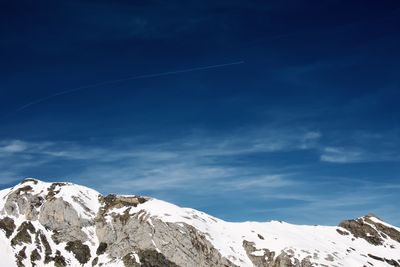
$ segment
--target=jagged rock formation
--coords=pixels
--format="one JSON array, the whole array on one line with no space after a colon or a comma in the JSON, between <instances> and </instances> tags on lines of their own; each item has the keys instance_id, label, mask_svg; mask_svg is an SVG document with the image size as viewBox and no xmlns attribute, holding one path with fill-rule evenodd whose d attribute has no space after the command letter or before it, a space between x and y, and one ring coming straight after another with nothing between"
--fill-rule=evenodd
<instances>
[{"instance_id":1,"label":"jagged rock formation","mask_svg":"<svg viewBox=\"0 0 400 267\"><path fill-rule=\"evenodd\" d=\"M343 221L338 227L316 226L298 226L276 221L261 223L252 222L238 223L229 223L195 210L183 208L158 200L146 197L109 195L104 197L97 192L86 187L65 183L46 183L33 179L26 179L15 187L0 191L0 267L21 266L118 266L175 267L198 266L202 267L223 266L227 267L242 266L271 267L346 266L350 267L377 266L400 266L400 229L384 222L373 214L354 220Z\"/></svg>"}]
</instances>

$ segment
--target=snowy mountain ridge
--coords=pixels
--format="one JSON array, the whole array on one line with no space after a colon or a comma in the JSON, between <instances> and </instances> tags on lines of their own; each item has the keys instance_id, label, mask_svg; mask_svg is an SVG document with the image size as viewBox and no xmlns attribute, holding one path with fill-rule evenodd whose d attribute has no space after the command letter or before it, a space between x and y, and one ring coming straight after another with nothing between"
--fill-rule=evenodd
<instances>
[{"instance_id":1,"label":"snowy mountain ridge","mask_svg":"<svg viewBox=\"0 0 400 267\"><path fill-rule=\"evenodd\" d=\"M226 266L289 267L334 266L356 267L371 266L400 266L400 229L384 222L372 214L353 220L343 221L338 227L295 225L277 221L230 223L196 210L184 208L156 199L138 196L103 195L89 188L69 183L46 183L29 177L14 187L0 191L0 266L8 267L17 266L146 266Z\"/></svg>"}]
</instances>

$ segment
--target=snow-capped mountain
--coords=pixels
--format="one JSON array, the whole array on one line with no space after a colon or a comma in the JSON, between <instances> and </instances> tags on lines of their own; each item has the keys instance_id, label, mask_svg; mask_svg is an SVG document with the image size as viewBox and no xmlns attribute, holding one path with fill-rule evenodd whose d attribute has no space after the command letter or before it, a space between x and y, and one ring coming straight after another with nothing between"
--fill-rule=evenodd
<instances>
[{"instance_id":1,"label":"snow-capped mountain","mask_svg":"<svg viewBox=\"0 0 400 267\"><path fill-rule=\"evenodd\" d=\"M400 228L387 224L375 216L369 215L353 220L343 221L339 227L294 225L278 221L233 223L224 221L193 209L182 208L166 202L148 197L111 195L105 196L89 188L68 183L47 183L33 179L27 179L12 188L0 191L0 267L19 266L170 266L249 266L290 267L329 266L362 267L367 266L400 266Z\"/></svg>"}]
</instances>

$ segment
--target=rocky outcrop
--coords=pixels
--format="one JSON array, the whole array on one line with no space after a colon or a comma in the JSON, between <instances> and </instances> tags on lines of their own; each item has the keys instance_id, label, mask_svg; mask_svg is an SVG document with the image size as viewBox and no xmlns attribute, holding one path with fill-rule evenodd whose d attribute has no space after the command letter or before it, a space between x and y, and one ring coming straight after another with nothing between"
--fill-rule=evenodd
<instances>
[{"instance_id":1,"label":"rocky outcrop","mask_svg":"<svg viewBox=\"0 0 400 267\"><path fill-rule=\"evenodd\" d=\"M128 214L129 211L119 215L115 214L111 216L112 220L108 222L104 219L100 220L98 219L96 223L96 229L97 235L104 249L107 254L114 258L122 258L126 256L126 251L131 251L136 252L141 262L149 262L147 258L153 255L153 261L161 257L154 254L154 251L167 255L168 260L176 266L202 266L206 267L219 266L236 266L228 260L224 258L200 232L190 225L184 224L179 225L170 223L166 223L156 218L149 218L145 211L141 211L135 214ZM163 265L148 265L151 266L165 266Z\"/></svg>"},{"instance_id":2,"label":"rocky outcrop","mask_svg":"<svg viewBox=\"0 0 400 267\"><path fill-rule=\"evenodd\" d=\"M5 217L2 219L0 219L0 229L2 229L5 233L7 238L9 238L13 233L16 227L16 226L13 219L9 217Z\"/></svg>"},{"instance_id":3,"label":"rocky outcrop","mask_svg":"<svg viewBox=\"0 0 400 267\"><path fill-rule=\"evenodd\" d=\"M17 217L21 214L23 214L27 220L37 220L37 215L38 217L39 212L37 208L41 206L43 199L42 197L36 194L31 194L33 188L29 185L21 187L14 191L9 194L5 203L3 212L11 216Z\"/></svg>"},{"instance_id":4,"label":"rocky outcrop","mask_svg":"<svg viewBox=\"0 0 400 267\"><path fill-rule=\"evenodd\" d=\"M385 239L390 238L400 243L400 232L394 228L375 221L371 218L378 218L374 215L371 214L355 220L347 220L340 223L339 226L347 230L354 236L357 238L363 238L368 242L374 245L383 245ZM344 234L343 232L340 233Z\"/></svg>"},{"instance_id":5,"label":"rocky outcrop","mask_svg":"<svg viewBox=\"0 0 400 267\"><path fill-rule=\"evenodd\" d=\"M385 239L388 237L398 242L400 242L400 231L399 231L394 228L378 222L375 221L371 218L377 218L377 216L373 215L368 215L364 217L364 220L368 223L374 226L376 230L380 233L381 236Z\"/></svg>"},{"instance_id":6,"label":"rocky outcrop","mask_svg":"<svg viewBox=\"0 0 400 267\"><path fill-rule=\"evenodd\" d=\"M354 220L347 220L340 223L339 226L346 229L347 230L351 233L352 233L354 237L358 238L362 238L366 240L368 242L374 245L382 245L383 243L383 239L382 237L377 230L373 228L370 224L366 223L361 217L360 219Z\"/></svg>"},{"instance_id":7,"label":"rocky outcrop","mask_svg":"<svg viewBox=\"0 0 400 267\"><path fill-rule=\"evenodd\" d=\"M149 200L149 198L137 196L119 196L112 194L110 194L104 197L102 196L99 197L100 204L101 202L103 205L99 212L100 215L103 214L111 209L115 208L119 208L132 206L135 207L140 204L142 204Z\"/></svg>"},{"instance_id":8,"label":"rocky outcrop","mask_svg":"<svg viewBox=\"0 0 400 267\"><path fill-rule=\"evenodd\" d=\"M35 229L31 222L29 221L25 221L27 222L24 222L19 226L17 230L17 234L12 238L11 243L12 246L21 245L25 243L26 244L30 244L32 243L32 239L31 234L33 234L35 233Z\"/></svg>"},{"instance_id":9,"label":"rocky outcrop","mask_svg":"<svg viewBox=\"0 0 400 267\"><path fill-rule=\"evenodd\" d=\"M129 258L132 259L132 256L129 254L123 257L123 260L126 267L127 267L131 264L134 264L130 266L134 266L149 267L158 266L179 267L181 267L180 266L169 260L161 253L153 249L150 249L146 250L139 250L138 255L140 260L140 264L137 263L132 261L129 262Z\"/></svg>"},{"instance_id":10,"label":"rocky outcrop","mask_svg":"<svg viewBox=\"0 0 400 267\"><path fill-rule=\"evenodd\" d=\"M90 260L91 256L90 250L89 246L84 244L80 241L78 240L74 240L76 241L71 241L67 242L65 249L70 252L72 252L80 264L84 264L88 262Z\"/></svg>"},{"instance_id":11,"label":"rocky outcrop","mask_svg":"<svg viewBox=\"0 0 400 267\"><path fill-rule=\"evenodd\" d=\"M99 256L106 254L111 261L121 259L126 266L211 266L236 266L224 257L213 246L202 233L192 226L185 224L179 225L172 223L166 223L159 219L150 217L144 210L136 213L130 213L129 207L135 207L147 201L151 198L136 196L118 196L114 195L100 196L96 199L100 204L99 209L94 211L89 209L84 200L74 196L70 197L73 201L83 208L86 214L92 215L92 219L83 218L77 211L73 203L65 201L60 192L69 184L63 183L54 183L39 192L35 191L34 186L38 184L37 180L30 179L21 183L20 187L10 192L7 196L2 213L10 215L0 219L0 228L4 230L8 238L16 232L10 242L13 247L35 243L36 247L33 251L29 252L24 249L17 256L18 265L23 266L24 259L30 259L32 265L37 265L41 261L45 263L52 263L57 266L67 266L68 262L59 250L53 250L51 243L63 245L66 252L71 253L80 265L89 263L94 266L99 264ZM95 251L97 255L92 255L89 246L85 243L90 242L88 234L84 229L91 229L99 244ZM26 221L17 228L12 217L19 217L23 216ZM31 222L37 221L45 229L36 229ZM114 213L115 209L128 208L122 213Z\"/></svg>"},{"instance_id":12,"label":"rocky outcrop","mask_svg":"<svg viewBox=\"0 0 400 267\"><path fill-rule=\"evenodd\" d=\"M312 263L310 261L311 256L304 257L303 259L299 259L295 258L292 251L282 251L279 255L275 257L275 252L272 252L266 249L257 250L254 242L251 242L244 240L243 245L248 256L251 260L255 267L312 267Z\"/></svg>"},{"instance_id":13,"label":"rocky outcrop","mask_svg":"<svg viewBox=\"0 0 400 267\"><path fill-rule=\"evenodd\" d=\"M82 227L86 227L94 224L94 221L90 221L86 219L82 219L77 213L70 203L63 200L63 198L52 198L48 200L41 206L40 211L39 222L44 226L52 230L54 234L54 239L56 243L67 242L73 240L78 240L82 242L88 241L88 236L82 231Z\"/></svg>"}]
</instances>

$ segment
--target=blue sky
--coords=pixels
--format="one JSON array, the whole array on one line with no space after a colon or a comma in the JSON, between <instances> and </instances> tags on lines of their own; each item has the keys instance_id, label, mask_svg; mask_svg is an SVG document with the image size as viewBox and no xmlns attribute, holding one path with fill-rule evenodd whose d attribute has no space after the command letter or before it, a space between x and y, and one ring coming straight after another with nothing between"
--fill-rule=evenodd
<instances>
[{"instance_id":1,"label":"blue sky","mask_svg":"<svg viewBox=\"0 0 400 267\"><path fill-rule=\"evenodd\" d=\"M400 225L399 201L400 176L400 64L400 4L396 1L244 1L134 1L74 1L9 2L0 3L0 188L10 187L25 177L34 177L48 181L70 181L89 186L105 193L140 194L149 195L181 205L193 207L231 221L279 219L295 223L322 224L336 224L343 219L357 217L372 211L392 223Z\"/></svg>"}]
</instances>

